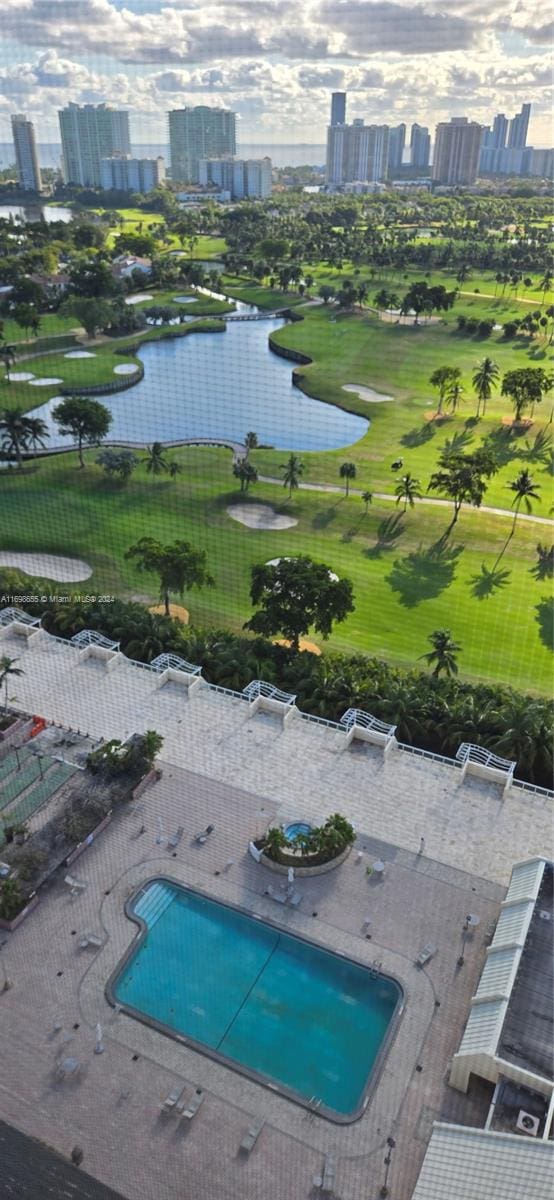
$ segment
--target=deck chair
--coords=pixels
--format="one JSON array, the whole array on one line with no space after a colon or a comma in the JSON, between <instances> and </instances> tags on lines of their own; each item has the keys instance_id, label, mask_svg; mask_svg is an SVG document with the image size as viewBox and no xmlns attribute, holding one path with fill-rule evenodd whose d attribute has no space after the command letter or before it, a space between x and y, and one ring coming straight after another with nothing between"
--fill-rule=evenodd
<instances>
[{"instance_id":1,"label":"deck chair","mask_svg":"<svg viewBox=\"0 0 554 1200\"><path fill-rule=\"evenodd\" d=\"M188 1122L193 1120L201 1106L205 1098L203 1093L195 1093L191 1098L186 1107L183 1111L181 1119Z\"/></svg>"},{"instance_id":2,"label":"deck chair","mask_svg":"<svg viewBox=\"0 0 554 1200\"><path fill-rule=\"evenodd\" d=\"M255 1122L250 1126L242 1140L239 1147L240 1152L247 1156L250 1154L258 1138L265 1123L263 1119L258 1120L260 1121Z\"/></svg>"},{"instance_id":3,"label":"deck chair","mask_svg":"<svg viewBox=\"0 0 554 1200\"><path fill-rule=\"evenodd\" d=\"M77 881L72 875L66 875L64 878L64 883L70 887L70 895L74 896L79 894L85 890L87 886L86 882Z\"/></svg>"},{"instance_id":4,"label":"deck chair","mask_svg":"<svg viewBox=\"0 0 554 1200\"><path fill-rule=\"evenodd\" d=\"M327 1155L325 1161L321 1186L321 1191L323 1195L330 1195L333 1193L335 1178L335 1161L331 1155Z\"/></svg>"},{"instance_id":5,"label":"deck chair","mask_svg":"<svg viewBox=\"0 0 554 1200\"><path fill-rule=\"evenodd\" d=\"M287 895L283 892L276 892L272 886L273 885L269 885L267 889L265 894L269 896L273 900L278 903L284 905L287 903Z\"/></svg>"},{"instance_id":6,"label":"deck chair","mask_svg":"<svg viewBox=\"0 0 554 1200\"><path fill-rule=\"evenodd\" d=\"M437 950L436 946L429 943L421 950L415 961L415 965L421 968L426 965L429 960L433 957Z\"/></svg>"},{"instance_id":7,"label":"deck chair","mask_svg":"<svg viewBox=\"0 0 554 1200\"><path fill-rule=\"evenodd\" d=\"M167 845L173 848L177 847L183 835L184 831L184 827L180 826L175 832L168 840Z\"/></svg>"},{"instance_id":8,"label":"deck chair","mask_svg":"<svg viewBox=\"0 0 554 1200\"><path fill-rule=\"evenodd\" d=\"M79 939L78 945L80 949L85 949L89 947L101 948L103 944L102 938L96 934L90 932L82 935Z\"/></svg>"},{"instance_id":9,"label":"deck chair","mask_svg":"<svg viewBox=\"0 0 554 1200\"><path fill-rule=\"evenodd\" d=\"M294 908L298 907L302 899L302 893L294 891L286 897L287 903Z\"/></svg>"},{"instance_id":10,"label":"deck chair","mask_svg":"<svg viewBox=\"0 0 554 1200\"><path fill-rule=\"evenodd\" d=\"M184 1091L185 1084L179 1082L162 1102L161 1107L163 1112L169 1113L176 1109L179 1101Z\"/></svg>"},{"instance_id":11,"label":"deck chair","mask_svg":"<svg viewBox=\"0 0 554 1200\"><path fill-rule=\"evenodd\" d=\"M206 829L200 833L195 836L194 841L198 844L204 844L207 840L208 836L213 832L215 827L212 825L208 825Z\"/></svg>"}]
</instances>

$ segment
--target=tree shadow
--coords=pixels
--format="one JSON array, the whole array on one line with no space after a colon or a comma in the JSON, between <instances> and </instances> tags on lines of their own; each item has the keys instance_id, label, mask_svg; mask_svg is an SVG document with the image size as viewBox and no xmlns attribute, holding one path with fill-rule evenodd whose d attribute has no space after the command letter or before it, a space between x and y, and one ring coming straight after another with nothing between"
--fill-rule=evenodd
<instances>
[{"instance_id":1,"label":"tree shadow","mask_svg":"<svg viewBox=\"0 0 554 1200\"><path fill-rule=\"evenodd\" d=\"M402 445L408 448L416 448L427 443L435 436L436 428L434 422L428 422L419 428L415 428L409 431L401 437L400 441Z\"/></svg>"},{"instance_id":2,"label":"tree shadow","mask_svg":"<svg viewBox=\"0 0 554 1200\"><path fill-rule=\"evenodd\" d=\"M394 591L399 593L401 603L406 607L411 608L426 600L434 598L450 586L454 578L456 562L463 550L463 545L450 547L439 541L425 550L421 548L408 554L404 559L397 559L387 580Z\"/></svg>"},{"instance_id":3,"label":"tree shadow","mask_svg":"<svg viewBox=\"0 0 554 1200\"><path fill-rule=\"evenodd\" d=\"M492 452L499 467L505 466L517 456L517 449L514 444L512 431L510 427L501 426L491 431L484 440L482 444L483 448Z\"/></svg>"},{"instance_id":4,"label":"tree shadow","mask_svg":"<svg viewBox=\"0 0 554 1200\"><path fill-rule=\"evenodd\" d=\"M535 608L537 615L536 619L539 626L539 636L544 645L550 650L554 650L554 598L545 596Z\"/></svg>"},{"instance_id":5,"label":"tree shadow","mask_svg":"<svg viewBox=\"0 0 554 1200\"><path fill-rule=\"evenodd\" d=\"M529 573L532 574L537 581L544 581L554 576L554 546L547 546L540 543L536 546L537 558L537 563L531 568Z\"/></svg>"},{"instance_id":6,"label":"tree shadow","mask_svg":"<svg viewBox=\"0 0 554 1200\"><path fill-rule=\"evenodd\" d=\"M471 431L467 430L459 431L445 441L443 448L442 453L461 453L467 450L474 440Z\"/></svg>"},{"instance_id":7,"label":"tree shadow","mask_svg":"<svg viewBox=\"0 0 554 1200\"><path fill-rule=\"evenodd\" d=\"M544 466L550 468L552 461L552 434L548 431L543 429L537 432L532 442L526 440L523 447L518 451L518 457L523 461Z\"/></svg>"},{"instance_id":8,"label":"tree shadow","mask_svg":"<svg viewBox=\"0 0 554 1200\"><path fill-rule=\"evenodd\" d=\"M337 517L336 506L333 506L317 512L314 516L312 522L312 527L315 529L326 529Z\"/></svg>"},{"instance_id":9,"label":"tree shadow","mask_svg":"<svg viewBox=\"0 0 554 1200\"><path fill-rule=\"evenodd\" d=\"M508 583L511 573L509 570L497 569L495 565L490 571L484 564L482 564L480 573L472 577L470 584L472 595L476 598L481 600L487 598L502 588Z\"/></svg>"},{"instance_id":10,"label":"tree shadow","mask_svg":"<svg viewBox=\"0 0 554 1200\"><path fill-rule=\"evenodd\" d=\"M469 417L465 420L464 425L467 430L470 430L476 427L480 423L481 418L476 415Z\"/></svg>"},{"instance_id":11,"label":"tree shadow","mask_svg":"<svg viewBox=\"0 0 554 1200\"><path fill-rule=\"evenodd\" d=\"M402 520L403 513L398 512L380 522L377 532L378 539L375 545L364 552L367 558L376 558L380 557L382 553L395 547L395 543L404 531L405 527Z\"/></svg>"}]
</instances>

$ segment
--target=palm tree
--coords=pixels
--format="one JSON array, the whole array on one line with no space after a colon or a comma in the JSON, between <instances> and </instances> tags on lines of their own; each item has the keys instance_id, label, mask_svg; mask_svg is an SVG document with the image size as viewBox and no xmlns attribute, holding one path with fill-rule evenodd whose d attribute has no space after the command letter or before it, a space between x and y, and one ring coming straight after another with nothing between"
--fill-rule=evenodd
<instances>
[{"instance_id":1,"label":"palm tree","mask_svg":"<svg viewBox=\"0 0 554 1200\"><path fill-rule=\"evenodd\" d=\"M213 586L215 581L207 569L205 552L196 550L187 541L179 540L169 545L162 545L155 538L143 537L125 553L125 559L135 560L138 571L157 574L159 579L160 598L164 604L166 617L171 615L169 598L170 592L176 592L181 598L185 590L193 586Z\"/></svg>"},{"instance_id":2,"label":"palm tree","mask_svg":"<svg viewBox=\"0 0 554 1200\"><path fill-rule=\"evenodd\" d=\"M372 502L373 498L373 494L369 491L364 491L361 495L361 499L365 506L364 515L368 515L368 507Z\"/></svg>"},{"instance_id":3,"label":"palm tree","mask_svg":"<svg viewBox=\"0 0 554 1200\"><path fill-rule=\"evenodd\" d=\"M167 471L169 467L167 460L164 456L163 443L155 441L151 446L147 446L147 454L145 458L141 460L145 465L148 474L157 475Z\"/></svg>"},{"instance_id":4,"label":"palm tree","mask_svg":"<svg viewBox=\"0 0 554 1200\"><path fill-rule=\"evenodd\" d=\"M271 858L276 861L280 861L281 852L289 843L283 831L280 827L271 827L267 832L264 841L265 842L264 849L268 851Z\"/></svg>"},{"instance_id":5,"label":"palm tree","mask_svg":"<svg viewBox=\"0 0 554 1200\"><path fill-rule=\"evenodd\" d=\"M251 484L257 482L258 474L256 467L245 458L234 461L233 468L233 475L240 480L240 488L241 492L246 492Z\"/></svg>"},{"instance_id":6,"label":"palm tree","mask_svg":"<svg viewBox=\"0 0 554 1200\"><path fill-rule=\"evenodd\" d=\"M19 468L22 469L22 452L26 449L28 432L27 427L27 421L22 408L5 409L0 415L0 436L2 443L2 448L7 451L9 455L14 454Z\"/></svg>"},{"instance_id":7,"label":"palm tree","mask_svg":"<svg viewBox=\"0 0 554 1200\"><path fill-rule=\"evenodd\" d=\"M286 464L281 464L280 469L283 473L283 486L289 488L289 499L291 498L293 490L298 488L301 477L304 471L304 463L293 453L291 453Z\"/></svg>"},{"instance_id":8,"label":"palm tree","mask_svg":"<svg viewBox=\"0 0 554 1200\"><path fill-rule=\"evenodd\" d=\"M455 414L458 406L461 402L461 399L465 390L462 384L456 381L449 390L447 394L447 402L451 408L453 414Z\"/></svg>"},{"instance_id":9,"label":"palm tree","mask_svg":"<svg viewBox=\"0 0 554 1200\"><path fill-rule=\"evenodd\" d=\"M348 498L350 480L355 478L357 473L355 464L351 462L344 462L339 469L339 477L345 480L345 494Z\"/></svg>"},{"instance_id":10,"label":"palm tree","mask_svg":"<svg viewBox=\"0 0 554 1200\"><path fill-rule=\"evenodd\" d=\"M415 500L421 498L422 494L419 490L420 481L412 477L409 471L400 481L395 490L397 498L396 503L397 507L404 500L404 513L406 513L408 505L413 509Z\"/></svg>"},{"instance_id":11,"label":"palm tree","mask_svg":"<svg viewBox=\"0 0 554 1200\"><path fill-rule=\"evenodd\" d=\"M480 412L481 404L483 404L483 417L485 414L487 401L491 396L493 390L496 386L496 382L499 376L499 369L496 363L487 355L478 366L473 375L472 381L478 400L477 417L480 417Z\"/></svg>"},{"instance_id":12,"label":"palm tree","mask_svg":"<svg viewBox=\"0 0 554 1200\"><path fill-rule=\"evenodd\" d=\"M182 472L182 467L180 463L176 460L171 460L168 465L168 472L171 479L173 479Z\"/></svg>"},{"instance_id":13,"label":"palm tree","mask_svg":"<svg viewBox=\"0 0 554 1200\"><path fill-rule=\"evenodd\" d=\"M548 268L545 272L543 277L540 281L537 286L537 290L542 291L543 295L543 303L545 297L546 291L550 290L552 286L553 280L553 274Z\"/></svg>"},{"instance_id":14,"label":"palm tree","mask_svg":"<svg viewBox=\"0 0 554 1200\"><path fill-rule=\"evenodd\" d=\"M523 503L528 514L532 513L532 500L540 500L540 489L534 483L530 476L528 468L524 468L515 479L507 485L515 496L514 505L514 518L510 537L514 532L521 505Z\"/></svg>"},{"instance_id":15,"label":"palm tree","mask_svg":"<svg viewBox=\"0 0 554 1200\"><path fill-rule=\"evenodd\" d=\"M45 438L49 437L49 432L45 422L39 418L30 416L26 418L26 435L28 442L32 449L39 447L44 448L45 442Z\"/></svg>"},{"instance_id":16,"label":"palm tree","mask_svg":"<svg viewBox=\"0 0 554 1200\"><path fill-rule=\"evenodd\" d=\"M250 430L245 436L244 444L246 452L246 458L248 458L250 451L258 447L258 434Z\"/></svg>"},{"instance_id":17,"label":"palm tree","mask_svg":"<svg viewBox=\"0 0 554 1200\"><path fill-rule=\"evenodd\" d=\"M437 678L442 670L449 676L457 674L458 670L456 656L463 648L453 640L449 630L436 630L431 633L427 639L431 644L432 650L421 656L430 665L434 664L433 676Z\"/></svg>"},{"instance_id":18,"label":"palm tree","mask_svg":"<svg viewBox=\"0 0 554 1200\"><path fill-rule=\"evenodd\" d=\"M17 659L13 659L6 655L0 656L0 692L3 685L5 689L4 706L4 713L7 713L8 705L8 681L10 677L22 676L25 673L23 669L15 666Z\"/></svg>"},{"instance_id":19,"label":"palm tree","mask_svg":"<svg viewBox=\"0 0 554 1200\"><path fill-rule=\"evenodd\" d=\"M10 384L10 369L15 364L16 358L16 346L4 343L0 348L0 357L4 363L6 371L6 382Z\"/></svg>"},{"instance_id":20,"label":"palm tree","mask_svg":"<svg viewBox=\"0 0 554 1200\"><path fill-rule=\"evenodd\" d=\"M442 408L445 401L452 388L460 378L461 372L459 368L450 367L446 365L438 368L434 371L430 378L430 382L433 386L438 388L439 394L438 416L442 414Z\"/></svg>"}]
</instances>

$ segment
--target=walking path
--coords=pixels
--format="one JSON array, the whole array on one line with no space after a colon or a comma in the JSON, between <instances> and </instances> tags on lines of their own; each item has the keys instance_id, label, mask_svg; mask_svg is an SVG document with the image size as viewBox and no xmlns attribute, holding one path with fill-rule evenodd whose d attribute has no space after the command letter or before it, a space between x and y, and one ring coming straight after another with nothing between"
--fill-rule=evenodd
<instances>
[{"instance_id":1,"label":"walking path","mask_svg":"<svg viewBox=\"0 0 554 1200\"><path fill-rule=\"evenodd\" d=\"M338 485L318 483L305 483L299 483L299 488L311 491L338 494L344 494L344 488ZM554 523L550 518L520 512L517 519L552 526ZM481 505L479 511L494 515L513 518L513 511L500 508ZM451 507L451 501L427 497L423 497L418 503L432 506ZM275 477L259 475L260 482L282 486L283 481ZM373 496L377 499L396 502L397 498L394 494L374 492ZM363 492L359 489L350 488L350 495L362 496Z\"/></svg>"}]
</instances>

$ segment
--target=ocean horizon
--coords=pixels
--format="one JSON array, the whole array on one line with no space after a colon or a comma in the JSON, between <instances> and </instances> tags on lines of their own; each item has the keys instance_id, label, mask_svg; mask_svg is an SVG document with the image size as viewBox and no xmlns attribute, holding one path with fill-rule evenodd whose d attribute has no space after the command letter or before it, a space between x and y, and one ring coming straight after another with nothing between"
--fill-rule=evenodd
<instances>
[{"instance_id":1,"label":"ocean horizon","mask_svg":"<svg viewBox=\"0 0 554 1200\"><path fill-rule=\"evenodd\" d=\"M310 143L258 143L245 141L237 147L237 157L258 158L268 155L276 167L308 165L322 166L325 162L326 148L324 144ZM54 168L59 166L61 154L61 143L42 143L38 142L37 147L40 166L44 168ZM156 157L161 154L169 167L170 160L168 144L158 143L134 143L133 152L139 157ZM12 142L0 143L0 169L5 169L15 163L15 152Z\"/></svg>"}]
</instances>

